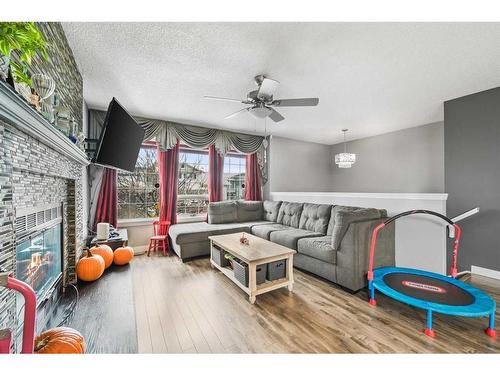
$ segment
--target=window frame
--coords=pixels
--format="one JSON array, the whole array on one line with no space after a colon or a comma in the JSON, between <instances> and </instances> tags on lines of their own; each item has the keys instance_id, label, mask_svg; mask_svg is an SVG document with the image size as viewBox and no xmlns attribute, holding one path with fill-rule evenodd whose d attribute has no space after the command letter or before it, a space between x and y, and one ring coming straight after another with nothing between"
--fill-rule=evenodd
<instances>
[{"instance_id":1,"label":"window frame","mask_svg":"<svg viewBox=\"0 0 500 375\"><path fill-rule=\"evenodd\" d=\"M117 222L121 226L132 226L139 225L143 223L149 223L159 219L156 215L155 217L123 218L118 218ZM148 141L141 144L140 149L147 149L156 150L157 146L156 142L152 141ZM118 181L119 174L124 172L118 170L117 177ZM147 207L149 201L146 198L145 203ZM158 166L158 158L156 154L156 163ZM159 193L158 195L158 199L156 203L159 205ZM117 196L118 205L121 203ZM129 198L129 202L126 203L130 205L130 196ZM117 180L117 185L119 184ZM147 175L146 178L147 181ZM146 185L147 187L147 182ZM117 189L118 190L118 185Z\"/></svg>"},{"instance_id":2,"label":"window frame","mask_svg":"<svg viewBox=\"0 0 500 375\"><path fill-rule=\"evenodd\" d=\"M227 157L231 157L240 159L244 160L244 163L239 162L241 163L237 166L241 167L243 163L244 165L244 171L242 172L237 173L234 175L243 174L244 178L243 177L243 182L245 185L247 169L246 171L246 154L241 153L232 151L226 154ZM241 196L226 198L228 194L224 181L224 176L225 172L224 173L223 171L223 192L224 200L235 200L244 199L246 186L238 188L238 190L242 192ZM225 156L224 160L224 172L226 167L226 160L229 160ZM229 165L229 169L230 171L231 164L230 162Z\"/></svg>"},{"instance_id":3,"label":"window frame","mask_svg":"<svg viewBox=\"0 0 500 375\"><path fill-rule=\"evenodd\" d=\"M131 227L149 225L158 219L158 217L146 217L142 218L118 218L118 224L122 227ZM181 216L177 213L178 217L177 222L180 223L196 222L205 221L206 213L199 215L190 217L186 216ZM192 148L185 144L180 144L179 153L183 151L189 151L189 153L208 155L208 149L203 150ZM224 169L226 166L227 157L237 157L243 159L247 158L246 155L232 150L225 154L224 163ZM143 143L140 147L155 148L157 147L157 142L149 141ZM246 159L245 161L245 169L244 173L246 179ZM244 193L243 196L237 199L244 199ZM207 201L208 199L208 186L207 188ZM224 195L226 194L224 186ZM209 166L209 160L207 166ZM208 167L207 172L208 174Z\"/></svg>"},{"instance_id":4,"label":"window frame","mask_svg":"<svg viewBox=\"0 0 500 375\"><path fill-rule=\"evenodd\" d=\"M189 199L190 197L194 200L199 199L203 200L207 202L207 211L208 209L208 183L209 156L209 149L196 149L189 146L185 144L180 144L179 155L178 184L177 205L176 209L177 217L178 222L195 222L204 221L207 213L203 212L197 215L190 216L186 215L182 216L183 214L179 210L179 202L184 199ZM191 154L206 155L207 159L206 167L207 179L207 187L206 194L180 194L179 188L179 184L181 180L180 175L181 170L180 169L181 159L180 155L182 152ZM206 164L201 164L204 166Z\"/></svg>"}]
</instances>

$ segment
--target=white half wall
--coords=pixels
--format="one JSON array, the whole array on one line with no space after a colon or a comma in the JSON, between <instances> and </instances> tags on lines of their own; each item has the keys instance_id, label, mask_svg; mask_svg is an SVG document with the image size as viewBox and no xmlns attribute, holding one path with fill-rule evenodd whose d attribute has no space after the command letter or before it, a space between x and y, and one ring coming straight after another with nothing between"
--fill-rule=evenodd
<instances>
[{"instance_id":1,"label":"white half wall","mask_svg":"<svg viewBox=\"0 0 500 375\"><path fill-rule=\"evenodd\" d=\"M446 275L446 250L447 234L446 225L437 218L427 215L415 215L396 220L396 265L400 267L416 268ZM447 194L422 194L400 193L361 193L321 192L270 192L270 199L297 202L304 202L378 208L387 210L389 216L406 211L416 209L425 209L434 211L445 215Z\"/></svg>"}]
</instances>

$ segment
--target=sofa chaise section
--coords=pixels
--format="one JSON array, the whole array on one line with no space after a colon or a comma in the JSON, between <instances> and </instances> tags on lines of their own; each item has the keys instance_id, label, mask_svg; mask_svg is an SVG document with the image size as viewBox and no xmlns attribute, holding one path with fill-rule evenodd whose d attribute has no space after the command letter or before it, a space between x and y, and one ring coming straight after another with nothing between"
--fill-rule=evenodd
<instances>
[{"instance_id":1,"label":"sofa chaise section","mask_svg":"<svg viewBox=\"0 0 500 375\"><path fill-rule=\"evenodd\" d=\"M208 236L244 232L249 232L249 225L243 223L209 224L205 222L197 222L193 223L178 224L170 226L169 234L174 252L184 261L196 257L208 255L210 251L209 248L210 244L209 243Z\"/></svg>"},{"instance_id":2,"label":"sofa chaise section","mask_svg":"<svg viewBox=\"0 0 500 375\"><path fill-rule=\"evenodd\" d=\"M181 258L183 262L196 257L205 256L210 254L210 242L208 237L214 235L219 235L243 232L250 233L253 226L271 224L273 223L263 219L264 211L262 202L225 201L221 202L210 203L207 217L209 222L184 223L172 225L169 230L169 235L174 252Z\"/></svg>"}]
</instances>

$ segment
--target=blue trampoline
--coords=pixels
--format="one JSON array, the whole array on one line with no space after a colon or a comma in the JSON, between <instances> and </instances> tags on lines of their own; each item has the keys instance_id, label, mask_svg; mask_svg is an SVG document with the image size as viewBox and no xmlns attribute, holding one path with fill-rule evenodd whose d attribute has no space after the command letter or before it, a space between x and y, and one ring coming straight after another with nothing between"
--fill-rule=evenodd
<instances>
[{"instance_id":1,"label":"blue trampoline","mask_svg":"<svg viewBox=\"0 0 500 375\"><path fill-rule=\"evenodd\" d=\"M491 337L497 337L494 324L496 307L495 301L488 295L479 289L474 287L455 278L457 273L457 259L461 230L459 226L448 218L436 212L425 210L415 210L404 212L386 220L375 228L372 234L368 272L368 285L370 296L369 304L376 306L375 289L391 298L407 304L427 311L427 325L424 332L427 336L434 337L435 333L432 326L432 316L433 312L450 315L469 317L489 317L489 325L485 332ZM378 232L387 225L402 217L414 214L429 214L440 218L455 229L455 235L451 271L451 276L444 276L436 273L415 269L395 267L384 267L373 270L373 266Z\"/></svg>"}]
</instances>

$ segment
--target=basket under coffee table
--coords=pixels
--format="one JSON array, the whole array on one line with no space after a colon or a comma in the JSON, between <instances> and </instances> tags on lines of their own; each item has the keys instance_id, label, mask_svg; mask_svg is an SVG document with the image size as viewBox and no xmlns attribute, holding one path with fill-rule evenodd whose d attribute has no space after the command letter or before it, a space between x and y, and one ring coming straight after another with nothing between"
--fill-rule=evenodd
<instances>
[{"instance_id":1,"label":"basket under coffee table","mask_svg":"<svg viewBox=\"0 0 500 375\"><path fill-rule=\"evenodd\" d=\"M233 234L210 236L211 250L210 262L212 266L218 269L249 295L249 300L252 304L256 301L256 296L283 287L287 287L290 292L293 290L293 255L297 252L294 250L247 233L244 234L249 241L248 245L243 244L239 241L243 233L233 233ZM213 252L222 250L230 254L244 262L248 265L248 273L249 279L248 287L239 282L235 277L233 272L230 268L217 264L214 260ZM286 274L284 278L257 284L256 279L256 272L257 266L277 261L286 259Z\"/></svg>"}]
</instances>

